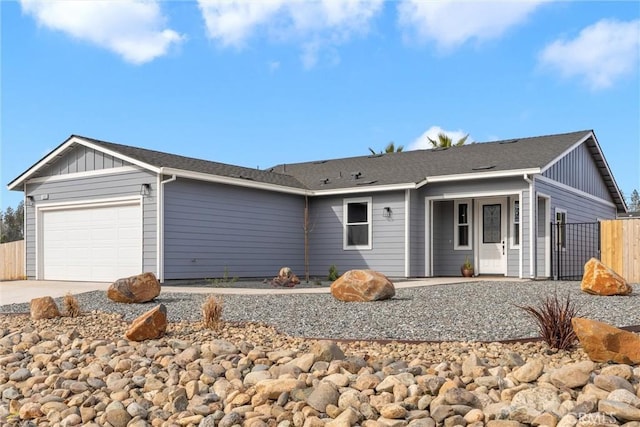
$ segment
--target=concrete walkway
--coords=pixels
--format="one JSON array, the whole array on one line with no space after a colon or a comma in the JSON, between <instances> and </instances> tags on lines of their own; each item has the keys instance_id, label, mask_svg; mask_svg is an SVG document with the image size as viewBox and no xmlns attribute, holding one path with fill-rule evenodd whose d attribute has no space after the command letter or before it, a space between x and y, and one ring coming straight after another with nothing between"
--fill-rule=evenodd
<instances>
[{"instance_id":1,"label":"concrete walkway","mask_svg":"<svg viewBox=\"0 0 640 427\"><path fill-rule=\"evenodd\" d=\"M21 280L0 282L0 305L19 303L28 303L31 299L45 296L62 297L68 293L75 294L97 290L106 291L111 284L104 282L85 282L51 281ZM252 295L267 294L282 294L329 293L329 287L305 288L265 288L200 286L196 287L175 285L162 286L161 294L178 292L191 293L236 294ZM481 281L522 281L526 279L508 278L491 276L487 277L465 278L461 277L443 277L393 281L396 289Z\"/></svg>"}]
</instances>

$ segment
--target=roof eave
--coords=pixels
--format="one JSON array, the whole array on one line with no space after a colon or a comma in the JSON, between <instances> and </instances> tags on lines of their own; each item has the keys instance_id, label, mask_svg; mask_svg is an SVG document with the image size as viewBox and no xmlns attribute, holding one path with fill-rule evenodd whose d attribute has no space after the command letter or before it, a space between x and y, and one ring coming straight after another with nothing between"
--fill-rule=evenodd
<instances>
[{"instance_id":1,"label":"roof eave","mask_svg":"<svg viewBox=\"0 0 640 427\"><path fill-rule=\"evenodd\" d=\"M104 153L153 172L158 173L160 169L157 167L132 158L89 141L80 136L72 135L71 136L39 161L16 178L7 185L7 189L22 191L24 188L16 188L27 181L33 175L39 170L74 144L79 144L84 146Z\"/></svg>"},{"instance_id":2,"label":"roof eave","mask_svg":"<svg viewBox=\"0 0 640 427\"><path fill-rule=\"evenodd\" d=\"M419 183L417 184L417 188L430 183L449 182L463 181L467 180L499 178L514 177L533 174L539 174L542 170L539 168L528 168L526 169L519 169L499 171L483 172L476 172L470 173L449 175L429 176Z\"/></svg>"},{"instance_id":3,"label":"roof eave","mask_svg":"<svg viewBox=\"0 0 640 427\"><path fill-rule=\"evenodd\" d=\"M240 178L229 177L220 175L189 171L181 169L163 167L158 171L162 175L174 175L178 177L208 182L212 182L243 187L265 190L298 195L311 195L311 191L303 188L299 188L282 185L268 183Z\"/></svg>"},{"instance_id":4,"label":"roof eave","mask_svg":"<svg viewBox=\"0 0 640 427\"><path fill-rule=\"evenodd\" d=\"M629 212L624 199L606 159L603 153L594 131L589 131L585 136L576 142L566 150L547 164L541 169L541 173L543 173L554 165L569 153L577 148L577 147L591 139L593 140L599 158L598 160L602 161L604 167L604 171L608 178L610 178L613 185L613 189L607 185L612 193L612 198L618 207L622 208L622 212Z\"/></svg>"}]
</instances>

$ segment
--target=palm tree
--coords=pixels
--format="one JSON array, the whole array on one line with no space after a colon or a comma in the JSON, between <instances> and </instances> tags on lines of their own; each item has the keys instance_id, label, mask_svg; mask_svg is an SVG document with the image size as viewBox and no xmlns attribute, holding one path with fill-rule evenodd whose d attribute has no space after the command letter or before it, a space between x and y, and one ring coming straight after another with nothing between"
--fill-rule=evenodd
<instances>
[{"instance_id":1,"label":"palm tree","mask_svg":"<svg viewBox=\"0 0 640 427\"><path fill-rule=\"evenodd\" d=\"M427 137L433 148L445 148L455 146L459 146L465 144L469 134L465 135L465 136L454 143L451 137L446 134L441 132L438 136L437 140L432 139L429 137Z\"/></svg>"},{"instance_id":2,"label":"palm tree","mask_svg":"<svg viewBox=\"0 0 640 427\"><path fill-rule=\"evenodd\" d=\"M394 142L392 141L385 147L384 151L380 151L378 154L376 151L369 147L369 151L374 155L390 153L398 152L402 152L404 147L400 145L396 147Z\"/></svg>"}]
</instances>

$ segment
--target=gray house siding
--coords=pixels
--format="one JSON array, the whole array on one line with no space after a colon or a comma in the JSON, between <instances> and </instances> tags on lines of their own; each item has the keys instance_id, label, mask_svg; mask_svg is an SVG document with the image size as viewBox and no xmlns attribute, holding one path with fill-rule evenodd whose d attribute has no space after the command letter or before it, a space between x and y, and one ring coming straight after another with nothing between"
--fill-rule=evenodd
<instances>
[{"instance_id":1,"label":"gray house siding","mask_svg":"<svg viewBox=\"0 0 640 427\"><path fill-rule=\"evenodd\" d=\"M611 196L605 184L590 152L587 146L583 143L570 152L542 174L544 176L553 180L585 192L605 200L612 201Z\"/></svg>"},{"instance_id":2,"label":"gray house siding","mask_svg":"<svg viewBox=\"0 0 640 427\"><path fill-rule=\"evenodd\" d=\"M131 164L107 154L81 145L76 145L66 153L52 165L41 170L35 177L41 177L83 172L115 168L126 166L131 166Z\"/></svg>"},{"instance_id":3,"label":"gray house siding","mask_svg":"<svg viewBox=\"0 0 640 427\"><path fill-rule=\"evenodd\" d=\"M514 212L514 200L518 200L518 196L512 196L508 198L507 215L507 250L507 276L514 277L518 277L520 274L520 254L521 252L519 247L513 247L514 237L514 233L515 233L513 224ZM521 222L522 224L522 217Z\"/></svg>"},{"instance_id":4,"label":"gray house siding","mask_svg":"<svg viewBox=\"0 0 640 427\"><path fill-rule=\"evenodd\" d=\"M37 206L53 205L64 202L88 202L129 196L134 197L139 196L141 184L146 183L155 183L156 178L154 174L141 170L121 173L50 181L46 182L27 183L25 195L34 197L36 206L26 206L25 213L26 227L25 231L26 259L26 273L29 278L35 278L36 272L36 210ZM157 273L156 239L157 231L155 191L152 184L151 196L143 198L143 270ZM40 200L46 194L47 200Z\"/></svg>"},{"instance_id":5,"label":"gray house siding","mask_svg":"<svg viewBox=\"0 0 640 427\"><path fill-rule=\"evenodd\" d=\"M438 276L460 276L460 268L467 256L472 260L474 255L472 250L453 250L454 234L454 201L435 201L433 204L433 232L432 236L433 248L432 258L433 260L433 275ZM470 235L472 243L473 238Z\"/></svg>"},{"instance_id":6,"label":"gray house siding","mask_svg":"<svg viewBox=\"0 0 640 427\"><path fill-rule=\"evenodd\" d=\"M548 182L536 181L535 185L536 191L540 192L551 197L551 214L553 220L555 210L558 208L567 211L566 223L578 223L595 222L601 219L614 219L616 216L616 207L606 201L599 201L577 193L572 192Z\"/></svg>"},{"instance_id":7,"label":"gray house siding","mask_svg":"<svg viewBox=\"0 0 640 427\"><path fill-rule=\"evenodd\" d=\"M432 276L455 276L460 275L460 267L467 257L473 260L473 250L453 250L454 230L454 199L460 200L465 199L472 201L472 231L470 236L473 241L476 235L475 205L485 197L505 197L507 201L507 238L509 242L507 246L507 275L515 277L520 276L520 258L524 259L528 242L528 201L521 200L520 226L522 230L520 248L511 248L513 208L512 202L514 198L518 198L521 192L526 199L528 184L523 178L519 177L514 178L492 179L458 182L428 184L418 191L418 197L424 201L424 197L433 197L433 207L432 218L433 222L432 239L432 257L433 261ZM437 200L445 197L451 200Z\"/></svg>"},{"instance_id":8,"label":"gray house siding","mask_svg":"<svg viewBox=\"0 0 640 427\"><path fill-rule=\"evenodd\" d=\"M547 248L548 244L546 239L547 229L547 220L545 212L546 208L546 204L544 199L538 198L537 205L537 222L536 245L536 277L546 277L546 265L549 261L547 258Z\"/></svg>"},{"instance_id":9,"label":"gray house siding","mask_svg":"<svg viewBox=\"0 0 640 427\"><path fill-rule=\"evenodd\" d=\"M424 198L420 198L416 190L410 190L410 197L410 276L415 277L423 277L425 274L425 203Z\"/></svg>"},{"instance_id":10,"label":"gray house siding","mask_svg":"<svg viewBox=\"0 0 640 427\"><path fill-rule=\"evenodd\" d=\"M288 266L302 278L304 274L304 197L177 178L179 180L165 184L164 195L164 244L165 280L200 278L219 278L225 275L243 277L268 278L276 276L281 267Z\"/></svg>"},{"instance_id":11,"label":"gray house siding","mask_svg":"<svg viewBox=\"0 0 640 427\"><path fill-rule=\"evenodd\" d=\"M365 194L311 198L311 210L312 214L311 223L313 228L310 234L311 275L325 277L330 266L335 264L340 273L353 269L374 269L392 277L405 277L404 255L405 251L405 212L404 191L373 194ZM345 250L343 246L343 203L346 198L372 197L372 249ZM390 207L392 211L392 218L383 218L383 207Z\"/></svg>"},{"instance_id":12,"label":"gray house siding","mask_svg":"<svg viewBox=\"0 0 640 427\"><path fill-rule=\"evenodd\" d=\"M523 189L521 203L521 226L522 230L521 235L521 247L522 269L522 277L531 277L530 259L531 249L531 228L530 217L531 219L530 211L531 207L530 198L530 193L528 185Z\"/></svg>"}]
</instances>

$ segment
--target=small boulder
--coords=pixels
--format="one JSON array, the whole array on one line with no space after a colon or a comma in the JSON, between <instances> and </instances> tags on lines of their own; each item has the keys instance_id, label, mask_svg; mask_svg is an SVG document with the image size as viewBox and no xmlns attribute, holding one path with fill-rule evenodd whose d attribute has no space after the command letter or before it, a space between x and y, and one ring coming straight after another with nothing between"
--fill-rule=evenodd
<instances>
[{"instance_id":1,"label":"small boulder","mask_svg":"<svg viewBox=\"0 0 640 427\"><path fill-rule=\"evenodd\" d=\"M294 287L300 283L300 279L293 272L290 267L282 267L279 271L279 275L268 282L275 287Z\"/></svg>"},{"instance_id":2,"label":"small boulder","mask_svg":"<svg viewBox=\"0 0 640 427\"><path fill-rule=\"evenodd\" d=\"M317 361L323 361L330 362L334 360L345 360L345 354L335 342L328 340L321 340L313 343L311 347L311 351L315 356Z\"/></svg>"},{"instance_id":3,"label":"small boulder","mask_svg":"<svg viewBox=\"0 0 640 427\"><path fill-rule=\"evenodd\" d=\"M61 316L60 312L53 298L49 296L44 296L46 297L37 298L30 300L30 311L31 319L35 320L55 318Z\"/></svg>"},{"instance_id":4,"label":"small boulder","mask_svg":"<svg viewBox=\"0 0 640 427\"><path fill-rule=\"evenodd\" d=\"M591 360L598 362L611 362L629 364L636 364L640 363L640 336L631 332L625 331L608 324L584 318L573 318L572 323L573 329L583 348Z\"/></svg>"},{"instance_id":5,"label":"small boulder","mask_svg":"<svg viewBox=\"0 0 640 427\"><path fill-rule=\"evenodd\" d=\"M120 279L111 284L107 291L107 297L113 301L125 303L141 303L151 301L159 295L161 290L160 284L153 273L148 272L142 274Z\"/></svg>"},{"instance_id":6,"label":"small boulder","mask_svg":"<svg viewBox=\"0 0 640 427\"><path fill-rule=\"evenodd\" d=\"M134 341L141 341L149 339L156 339L162 337L166 331L167 325L167 316L166 307L162 304L159 305L135 319L130 326L125 335L127 339Z\"/></svg>"},{"instance_id":7,"label":"small boulder","mask_svg":"<svg viewBox=\"0 0 640 427\"><path fill-rule=\"evenodd\" d=\"M589 294L606 296L617 295L629 295L632 291L632 287L622 277L595 258L591 258L584 266L584 274L581 283L581 290Z\"/></svg>"},{"instance_id":8,"label":"small boulder","mask_svg":"<svg viewBox=\"0 0 640 427\"><path fill-rule=\"evenodd\" d=\"M372 270L350 270L345 273L333 283L330 288L331 293L335 299L347 302L365 302L383 300L391 298L395 295L395 288L392 282L383 274Z\"/></svg>"}]
</instances>

